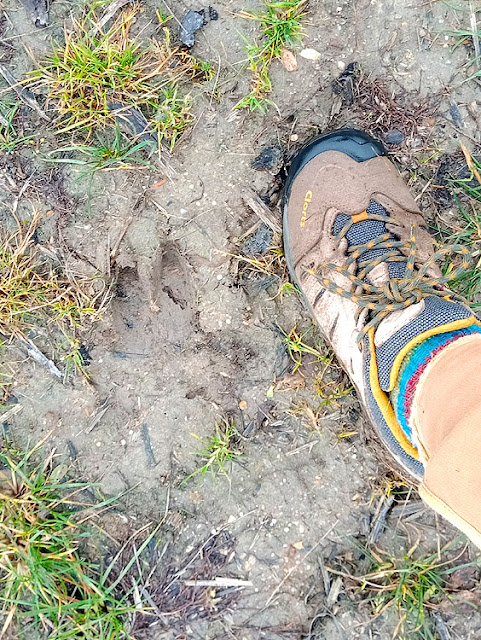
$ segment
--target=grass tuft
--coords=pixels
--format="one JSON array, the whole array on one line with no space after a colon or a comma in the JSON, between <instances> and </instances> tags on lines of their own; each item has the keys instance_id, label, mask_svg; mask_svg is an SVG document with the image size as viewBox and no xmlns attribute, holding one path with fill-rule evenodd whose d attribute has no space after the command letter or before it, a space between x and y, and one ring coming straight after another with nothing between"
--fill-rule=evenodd
<instances>
[{"instance_id":1,"label":"grass tuft","mask_svg":"<svg viewBox=\"0 0 481 640\"><path fill-rule=\"evenodd\" d=\"M18 136L17 132L14 125L14 121L18 111L19 107L18 103L2 100L0 103L0 151L11 153L20 145L30 140L35 136Z\"/></svg>"},{"instance_id":2,"label":"grass tuft","mask_svg":"<svg viewBox=\"0 0 481 640\"><path fill-rule=\"evenodd\" d=\"M296 326L288 333L284 332L281 328L281 332L284 337L287 350L291 359L295 365L292 373L296 372L302 364L303 355L308 354L314 356L314 362L320 362L327 363L328 367L332 360L328 352L324 353L318 348L309 346L304 340L303 334L298 332Z\"/></svg>"},{"instance_id":3,"label":"grass tuft","mask_svg":"<svg viewBox=\"0 0 481 640\"><path fill-rule=\"evenodd\" d=\"M456 231L443 240L453 244L460 244L467 247L471 255L471 266L450 284L453 290L465 297L474 311L479 311L481 307L481 184L481 162L470 154L464 145L461 146L470 174L467 178L454 178L448 181L454 193L455 202L457 202L461 223ZM457 267L456 261L450 257L444 266L444 273L448 273Z\"/></svg>"},{"instance_id":4,"label":"grass tuft","mask_svg":"<svg viewBox=\"0 0 481 640\"><path fill-rule=\"evenodd\" d=\"M50 152L46 159L51 162L74 165L81 169L81 175L91 175L97 171L110 171L114 170L142 168L147 169L155 169L148 161L137 154L144 150L152 145L147 139L136 143L126 142L123 137L120 128L116 123L114 137L111 143L106 141L97 134L98 145L76 145L58 148ZM64 154L75 154L76 157L65 157Z\"/></svg>"},{"instance_id":5,"label":"grass tuft","mask_svg":"<svg viewBox=\"0 0 481 640\"><path fill-rule=\"evenodd\" d=\"M90 380L90 375L86 368L89 363L89 361L84 352L85 351L79 340L75 338L68 339L69 347L67 354L62 358L66 365L65 368L64 379L67 380L70 374L78 372L83 376L86 381Z\"/></svg>"},{"instance_id":6,"label":"grass tuft","mask_svg":"<svg viewBox=\"0 0 481 640\"><path fill-rule=\"evenodd\" d=\"M12 236L6 237L0 245L0 272L2 277L0 284L0 333L8 337L16 336L33 326L33 321L43 314L61 327L72 329L80 326L85 319L94 320L100 318L100 312L106 300L106 284L101 280L64 274L58 261L51 260L52 256L36 242L36 231L39 216L35 215L31 223L27 227L18 222L18 231ZM95 284L99 284L99 291L95 292Z\"/></svg>"},{"instance_id":7,"label":"grass tuft","mask_svg":"<svg viewBox=\"0 0 481 640\"><path fill-rule=\"evenodd\" d=\"M263 277L267 281L272 278L272 282L278 281L278 290L274 297L286 295L299 291L292 284L288 282L288 272L282 245L279 236L276 234L271 245L265 254L256 256L248 256L241 254L226 254L235 259L238 265L237 270L238 275L242 280L246 282L250 280L254 281L259 280L259 276Z\"/></svg>"},{"instance_id":8,"label":"grass tuft","mask_svg":"<svg viewBox=\"0 0 481 640\"><path fill-rule=\"evenodd\" d=\"M188 96L181 96L178 84L181 79L205 79L211 77L212 71L209 64L197 60L179 47L171 45L169 27L163 25L163 40L153 40L145 46L130 36L131 27L141 7L139 3L132 3L127 6L109 29L104 31L99 27L95 9L91 8L79 20L74 20L72 29L65 31L65 44L55 48L51 56L42 67L34 72L32 83L46 88L49 100L55 104L59 114L57 133L74 131L81 132L87 140L92 132L108 125L114 125L123 104L126 110L134 108L142 112L148 123L148 131L157 131L160 143L164 138L172 148L182 132L192 121ZM169 18L163 14L159 14L159 21L165 25Z\"/></svg>"},{"instance_id":9,"label":"grass tuft","mask_svg":"<svg viewBox=\"0 0 481 640\"><path fill-rule=\"evenodd\" d=\"M243 10L236 15L245 19L253 20L259 24L261 31L260 44L247 43L246 50L249 63L249 69L252 74L251 91L235 105L235 109L247 108L251 111L257 110L264 112L274 103L266 97L272 92L272 85L269 75L269 66L274 59L281 59L284 48L294 47L301 42L302 30L302 19L305 15L304 10L308 0L283 0L275 2L267 2L264 13L252 13Z\"/></svg>"},{"instance_id":10,"label":"grass tuft","mask_svg":"<svg viewBox=\"0 0 481 640\"><path fill-rule=\"evenodd\" d=\"M436 631L436 621L439 615L451 609L461 602L468 606L477 607L467 596L467 590L475 587L479 573L479 560L471 561L466 543L460 550L452 550L459 540L455 539L434 553L423 551L418 541L409 550L399 553L384 550L373 544L363 544L353 539L354 548L347 549L332 559L326 570L342 579L348 600L359 605L370 604L373 617L368 624L373 626L374 621L382 616L383 624L388 620L396 627L390 637L402 640L434 640L438 638ZM383 497L379 505L391 505L395 494L404 504L412 491L396 479L394 483L384 487L382 491ZM390 502L385 500L391 494ZM376 520L372 526L377 527Z\"/></svg>"},{"instance_id":11,"label":"grass tuft","mask_svg":"<svg viewBox=\"0 0 481 640\"><path fill-rule=\"evenodd\" d=\"M415 637L424 640L431 640L435 639L434 621L430 613L435 610L441 601L447 597L449 575L455 571L474 564L470 563L459 566L455 564L456 558L441 561L437 553L424 557L414 557L415 549L411 549L404 557L397 557L378 549L366 550L366 554L371 563L370 571L360 579L362 591L369 593L374 615L379 616L391 607L396 610L399 620L394 637L404 638Z\"/></svg>"},{"instance_id":12,"label":"grass tuft","mask_svg":"<svg viewBox=\"0 0 481 640\"><path fill-rule=\"evenodd\" d=\"M475 13L471 12L474 19L474 24L472 23L472 29L469 30L465 29L447 31L449 35L457 39L457 41L453 47L453 51L459 47L466 45L470 48L474 49L474 56L469 59L468 66L476 67L474 73L465 79L464 82L479 78L481 75L481 70L479 69L480 55L480 47L479 43L481 36L481 30L474 28L476 24Z\"/></svg>"},{"instance_id":13,"label":"grass tuft","mask_svg":"<svg viewBox=\"0 0 481 640\"><path fill-rule=\"evenodd\" d=\"M168 144L170 151L173 151L175 145L183 132L194 120L193 114L191 113L192 101L190 96L180 96L177 85L163 90L163 94L164 98L157 111L154 118L153 128L157 134L159 141L165 140Z\"/></svg>"},{"instance_id":14,"label":"grass tuft","mask_svg":"<svg viewBox=\"0 0 481 640\"><path fill-rule=\"evenodd\" d=\"M87 276L76 274L69 270L56 253L38 243L37 234L38 216L35 214L30 224L26 225L17 220L18 229L15 234L0 238L0 335L5 339L18 338L25 342L28 332L32 329L53 324L58 331L54 332L56 343L59 335L64 337L68 352L64 359L66 363L65 375L76 371L88 379L80 344L76 337L77 331L94 321L100 320L102 311L108 304L110 297L110 287L100 275ZM2 386L7 386L7 381L12 378L2 378ZM60 339L59 346L65 348Z\"/></svg>"},{"instance_id":15,"label":"grass tuft","mask_svg":"<svg viewBox=\"0 0 481 640\"><path fill-rule=\"evenodd\" d=\"M194 434L191 434L206 446L193 454L201 458L204 464L197 469L186 478L184 482L199 474L204 477L208 471L214 476L219 473L229 478L226 468L227 463L239 461L242 457L242 450L240 436L233 422L225 419L215 425L216 432L208 439L204 439Z\"/></svg>"},{"instance_id":16,"label":"grass tuft","mask_svg":"<svg viewBox=\"0 0 481 640\"><path fill-rule=\"evenodd\" d=\"M237 260L240 265L243 265L241 275L252 273L258 273L268 276L276 276L287 281L287 267L282 247L280 243L280 239L276 237L273 243L265 254L257 257L246 256L241 254L226 254Z\"/></svg>"},{"instance_id":17,"label":"grass tuft","mask_svg":"<svg viewBox=\"0 0 481 640\"><path fill-rule=\"evenodd\" d=\"M65 480L66 465L55 466L52 454L45 462L37 464L33 462L40 445L26 453L21 453L7 448L0 452L0 604L3 621L2 636L7 630L14 631L19 638L46 637L52 640L66 640L71 638L117 640L130 637L127 630L128 615L134 611L132 593L119 593L118 586L130 564L119 572L114 565L120 556L103 572L81 557L79 550L80 541L92 534L86 524L94 511L107 506L114 500L108 500L93 507L80 501L81 493L93 485Z\"/></svg>"},{"instance_id":18,"label":"grass tuft","mask_svg":"<svg viewBox=\"0 0 481 640\"><path fill-rule=\"evenodd\" d=\"M326 348L326 353L322 360L323 366L321 373L316 376L314 383L316 398L319 402L318 411L322 407L340 406L339 400L347 396L353 391L354 387L350 385L349 380L342 369L338 364L333 353Z\"/></svg>"}]
</instances>

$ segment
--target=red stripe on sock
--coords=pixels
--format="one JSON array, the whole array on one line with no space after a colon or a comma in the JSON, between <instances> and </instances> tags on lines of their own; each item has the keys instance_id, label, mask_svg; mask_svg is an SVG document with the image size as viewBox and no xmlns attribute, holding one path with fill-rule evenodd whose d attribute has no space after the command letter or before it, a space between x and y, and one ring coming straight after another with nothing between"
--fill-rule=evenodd
<instances>
[{"instance_id":1,"label":"red stripe on sock","mask_svg":"<svg viewBox=\"0 0 481 640\"><path fill-rule=\"evenodd\" d=\"M403 411L405 416L406 422L409 422L410 415L414 398L416 388L420 378L431 360L441 351L447 346L457 340L461 336L453 336L444 343L435 348L431 353L420 365L406 385L403 403Z\"/></svg>"}]
</instances>

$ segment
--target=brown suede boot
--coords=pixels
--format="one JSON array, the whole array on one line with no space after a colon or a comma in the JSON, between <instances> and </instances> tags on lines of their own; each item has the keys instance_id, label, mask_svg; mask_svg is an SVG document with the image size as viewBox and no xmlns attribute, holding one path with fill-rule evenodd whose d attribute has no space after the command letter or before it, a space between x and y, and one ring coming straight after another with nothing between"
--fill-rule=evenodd
<instances>
[{"instance_id":1,"label":"brown suede boot","mask_svg":"<svg viewBox=\"0 0 481 640\"><path fill-rule=\"evenodd\" d=\"M442 467L449 454L447 441L454 438L450 425L433 437L436 420L429 412L430 403L439 404L439 397L433 400L432 387L426 381L436 370L438 360L451 350L452 355L465 344L481 345L481 323L465 303L445 286L470 264L466 256L460 269L443 278L435 262L448 251L434 252L433 243L419 209L397 171L386 156L382 145L363 132L352 130L339 130L318 138L303 149L292 161L284 198L284 242L286 259L292 279L303 294L307 306L316 319L323 334L351 379L369 418L387 449L399 464L417 481L426 480L421 493L429 504L456 524L477 543L481 542L481 515L474 519L475 506L462 504L456 499L457 492L466 492L466 484L458 487L456 477L443 478ZM434 339L436 343L423 361L424 353L415 352L420 364L412 377L423 391L409 399L410 421L398 419L391 397L401 376L409 374L409 359L417 347L428 348ZM471 402L474 414L467 417L468 423L459 424L458 448L465 445L470 430L476 429L481 454L481 393ZM463 405L452 405L451 415L463 416ZM468 254L466 247L450 247L451 253ZM474 366L481 367L481 351L476 351ZM470 471L464 481L473 479ZM477 503L481 514L480 497Z\"/></svg>"}]
</instances>

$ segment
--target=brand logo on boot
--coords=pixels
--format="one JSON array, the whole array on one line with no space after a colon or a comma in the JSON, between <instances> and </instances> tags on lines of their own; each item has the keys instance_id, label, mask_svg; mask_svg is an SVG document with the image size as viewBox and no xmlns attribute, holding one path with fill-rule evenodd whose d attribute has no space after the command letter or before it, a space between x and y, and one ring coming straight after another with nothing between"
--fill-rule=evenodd
<instances>
[{"instance_id":1,"label":"brand logo on boot","mask_svg":"<svg viewBox=\"0 0 481 640\"><path fill-rule=\"evenodd\" d=\"M307 220L307 213L309 205L312 200L312 195L313 197L312 191L309 190L306 194L304 200L302 215L301 220L301 227L304 228Z\"/></svg>"}]
</instances>

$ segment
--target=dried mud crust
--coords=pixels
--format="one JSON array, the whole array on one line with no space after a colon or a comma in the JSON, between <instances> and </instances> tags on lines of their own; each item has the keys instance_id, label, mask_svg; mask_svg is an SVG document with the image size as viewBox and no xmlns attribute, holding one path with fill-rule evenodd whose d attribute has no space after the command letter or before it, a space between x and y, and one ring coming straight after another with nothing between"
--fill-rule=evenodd
<instances>
[{"instance_id":1,"label":"dried mud crust","mask_svg":"<svg viewBox=\"0 0 481 640\"><path fill-rule=\"evenodd\" d=\"M441 97L436 117L427 123L429 145L451 153L463 136L477 136L476 124L463 106L475 100L474 86L458 83L449 98L457 102L467 127L461 133L451 126L448 98L442 93L465 60L465 50L445 46L443 30L458 27L461 14L440 3L368 2L311 2L303 42L321 54L315 62L298 56L299 70L288 74L277 61L271 67L274 107L264 116L231 109L249 90L249 75L242 71L245 56L240 32L253 39L256 25L233 16L238 4L221 0L214 5L220 16L196 33L195 55L220 64L220 102L205 95L196 102L197 124L178 144L172 162L176 174L160 187L158 173L141 170L97 173L91 185L66 167L52 173L33 151L26 159L1 158L1 220L7 224L12 200L18 196L30 169L36 173L18 202L19 215L29 218L32 203L43 215L38 239L58 243L66 253L109 274L114 282L113 300L104 317L85 338L92 385L75 378L62 385L11 345L4 351L15 373L13 392L23 408L8 424L18 443L35 442L50 431L49 442L91 481L98 480L107 496L129 490L109 532L116 535L116 520L136 529L139 522L161 520L166 510L175 523L169 539L181 562L216 529L229 532L229 562L218 566L222 577L235 577L251 581L234 599L215 601L218 616L177 615L142 630L145 638L176 640L186 636L201 639L308 638L391 638L397 621L392 611L368 625L370 608L359 606L342 592L320 624L310 624L325 604L319 563L367 538L374 509L371 500L385 471L368 445L357 401L353 394L320 409L317 430L299 408L318 405L311 380L321 371L320 363L308 366L302 388L274 392L266 421L257 417L274 380L287 379L292 369L280 330L297 326L314 342L318 333L296 296L278 296L278 280L241 279L230 256L240 252L242 235L259 221L241 198L249 188L266 197L280 223L277 180L270 171L257 172L250 164L266 146L281 145L288 159L302 143L331 126L357 126L360 112L336 101L331 84L347 63L358 61L368 77L380 78L395 91L418 91L419 101ZM215 420L230 414L241 432L247 430L242 464L233 466L230 478L182 480L196 468L199 443L191 434L206 438L213 433ZM28 33L24 41L39 58L49 49L49 32L33 32L23 8L13 4L6 9L17 33ZM428 550L455 537L455 531L424 511L415 523ZM403 170L417 168L426 138L409 131L405 141L392 149ZM477 610L468 616L451 612L446 618L460 638L480 627ZM394 545L405 550L410 547L400 518L389 520ZM65 7L54 2L51 9L52 34L61 38ZM9 63L19 76L31 66L23 48L18 46ZM189 0L173 7L179 19L185 10L202 8ZM50 357L58 357L46 334L39 337ZM157 4L145 2L143 19L154 16ZM125 230L112 266L108 256ZM241 8L257 11L261 4L252 0ZM369 112L363 111L364 124L369 128ZM47 151L53 143L46 127ZM427 189L420 200L431 203ZM413 185L421 193L424 182ZM31 147L41 152L43 142Z\"/></svg>"}]
</instances>

